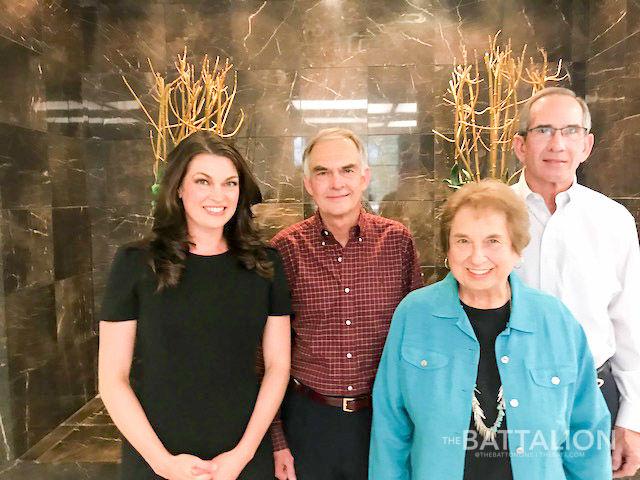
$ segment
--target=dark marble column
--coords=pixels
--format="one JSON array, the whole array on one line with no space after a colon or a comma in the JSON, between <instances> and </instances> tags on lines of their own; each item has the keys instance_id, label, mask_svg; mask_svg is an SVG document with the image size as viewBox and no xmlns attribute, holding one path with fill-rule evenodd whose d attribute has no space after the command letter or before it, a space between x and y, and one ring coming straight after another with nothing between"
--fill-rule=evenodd
<instances>
[{"instance_id":1,"label":"dark marble column","mask_svg":"<svg viewBox=\"0 0 640 480\"><path fill-rule=\"evenodd\" d=\"M608 0L601 2L590 2L589 53L586 64L586 88L587 98L593 118L593 130L596 140L593 153L584 166L583 171L585 182L597 190L615 199L627 207L639 223L640 215L640 167L636 159L640 146L640 102L638 94L638 83L640 79L640 69L638 61L640 54L640 6L637 1L617 0Z\"/></svg>"},{"instance_id":2,"label":"dark marble column","mask_svg":"<svg viewBox=\"0 0 640 480\"><path fill-rule=\"evenodd\" d=\"M0 466L19 456L96 394L96 338L93 325L92 257L90 221L88 213L85 140L87 119L81 89L81 73L86 62L82 23L90 12L84 7L74 7L72 3L23 0L6 5L0 25L0 57L3 61L3 81L0 87L0 272L1 276L0 353Z\"/></svg>"}]
</instances>

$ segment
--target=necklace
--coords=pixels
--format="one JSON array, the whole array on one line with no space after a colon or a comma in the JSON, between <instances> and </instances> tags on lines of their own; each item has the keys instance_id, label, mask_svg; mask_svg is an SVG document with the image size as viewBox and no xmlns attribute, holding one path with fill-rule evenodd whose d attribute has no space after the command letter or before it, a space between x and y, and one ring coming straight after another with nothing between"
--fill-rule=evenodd
<instances>
[{"instance_id":1,"label":"necklace","mask_svg":"<svg viewBox=\"0 0 640 480\"><path fill-rule=\"evenodd\" d=\"M476 396L476 392L480 394L481 392L475 387L472 398L472 411L474 424L479 434L487 441L493 442L495 439L497 430L499 429L503 421L505 414L505 404L503 396L503 388L501 384L498 392L497 399L497 416L493 425L489 428L484 422L486 416Z\"/></svg>"}]
</instances>

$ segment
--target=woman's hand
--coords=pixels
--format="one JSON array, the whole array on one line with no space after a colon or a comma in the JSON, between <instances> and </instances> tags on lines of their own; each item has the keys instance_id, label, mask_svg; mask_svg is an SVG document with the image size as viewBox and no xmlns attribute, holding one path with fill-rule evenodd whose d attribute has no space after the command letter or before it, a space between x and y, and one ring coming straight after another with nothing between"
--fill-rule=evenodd
<instances>
[{"instance_id":1,"label":"woman's hand","mask_svg":"<svg viewBox=\"0 0 640 480\"><path fill-rule=\"evenodd\" d=\"M242 452L237 448L218 455L209 462L210 470L211 471L213 480L236 480L251 458L250 456Z\"/></svg>"},{"instance_id":2,"label":"woman's hand","mask_svg":"<svg viewBox=\"0 0 640 480\"><path fill-rule=\"evenodd\" d=\"M156 471L157 474L168 480L213 480L212 469L211 463L194 456L186 454L170 455Z\"/></svg>"}]
</instances>

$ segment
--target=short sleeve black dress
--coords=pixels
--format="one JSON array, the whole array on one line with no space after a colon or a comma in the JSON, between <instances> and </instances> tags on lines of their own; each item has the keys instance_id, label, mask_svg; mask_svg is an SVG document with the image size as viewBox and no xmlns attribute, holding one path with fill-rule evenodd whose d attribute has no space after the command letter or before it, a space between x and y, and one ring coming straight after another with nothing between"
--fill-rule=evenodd
<instances>
[{"instance_id":1,"label":"short sleeve black dress","mask_svg":"<svg viewBox=\"0 0 640 480\"><path fill-rule=\"evenodd\" d=\"M116 253L106 289L100 320L109 321L138 320L134 364L132 370L132 386L152 426L167 450L173 454L188 453L207 460L233 448L242 436L252 412L259 388L259 380L256 370L256 353L268 315L290 315L290 296L280 258L275 250L267 249L275 268L274 278L270 280L244 268L230 252L207 257L188 253L179 285L156 292L156 278L149 265L147 250L134 247L123 247ZM124 440L122 463L122 479L160 479L133 448ZM252 460L239 478L256 480L273 479L272 451L265 439Z\"/></svg>"}]
</instances>

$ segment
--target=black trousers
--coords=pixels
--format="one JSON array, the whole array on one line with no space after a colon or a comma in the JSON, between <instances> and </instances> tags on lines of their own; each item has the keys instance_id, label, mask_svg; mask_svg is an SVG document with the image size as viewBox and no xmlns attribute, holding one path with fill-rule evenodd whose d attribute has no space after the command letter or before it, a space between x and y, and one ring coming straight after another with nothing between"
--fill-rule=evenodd
<instances>
[{"instance_id":1,"label":"black trousers","mask_svg":"<svg viewBox=\"0 0 640 480\"><path fill-rule=\"evenodd\" d=\"M601 391L611 414L611 421L612 429L615 424L616 419L619 408L619 392L612 373L611 368L610 361L606 361L597 371L597 374Z\"/></svg>"},{"instance_id":2,"label":"black trousers","mask_svg":"<svg viewBox=\"0 0 640 480\"><path fill-rule=\"evenodd\" d=\"M284 431L293 456L296 475L299 480L367 480L369 447L372 413L371 408L351 413L344 412L339 408L320 404L296 392L288 391L281 410Z\"/></svg>"}]
</instances>

